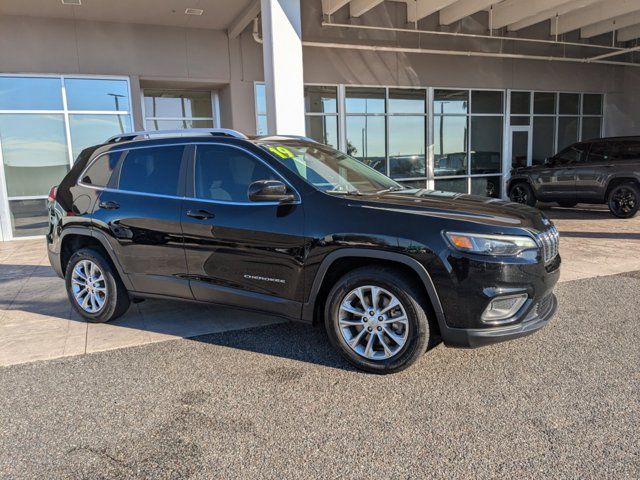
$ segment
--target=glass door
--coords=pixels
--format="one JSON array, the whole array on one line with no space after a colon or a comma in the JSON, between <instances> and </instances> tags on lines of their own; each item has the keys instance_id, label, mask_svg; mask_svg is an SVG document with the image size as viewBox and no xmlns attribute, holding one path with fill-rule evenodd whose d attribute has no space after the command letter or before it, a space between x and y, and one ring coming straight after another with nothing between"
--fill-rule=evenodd
<instances>
[{"instance_id":1,"label":"glass door","mask_svg":"<svg viewBox=\"0 0 640 480\"><path fill-rule=\"evenodd\" d=\"M509 153L510 164L508 170L532 165L532 143L531 128L528 126L510 126L509 145Z\"/></svg>"}]
</instances>

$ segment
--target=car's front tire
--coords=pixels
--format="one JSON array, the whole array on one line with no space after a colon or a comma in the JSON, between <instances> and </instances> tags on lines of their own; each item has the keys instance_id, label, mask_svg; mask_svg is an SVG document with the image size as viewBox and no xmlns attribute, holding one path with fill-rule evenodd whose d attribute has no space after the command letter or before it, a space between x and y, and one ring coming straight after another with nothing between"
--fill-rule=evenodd
<instances>
[{"instance_id":1,"label":"car's front tire","mask_svg":"<svg viewBox=\"0 0 640 480\"><path fill-rule=\"evenodd\" d=\"M509 197L512 202L524 204L535 208L536 202L536 198L532 188L528 183L524 182L519 182L514 184L511 188L509 192Z\"/></svg>"},{"instance_id":2,"label":"car's front tire","mask_svg":"<svg viewBox=\"0 0 640 480\"><path fill-rule=\"evenodd\" d=\"M130 303L129 295L118 275L107 260L97 251L89 248L85 248L78 251L71 256L65 271L65 280L68 298L76 311L89 322L98 323L106 322L116 319L125 313L129 307Z\"/></svg>"},{"instance_id":3,"label":"car's front tire","mask_svg":"<svg viewBox=\"0 0 640 480\"><path fill-rule=\"evenodd\" d=\"M400 272L392 268L374 266L358 268L348 273L338 280L328 295L325 308L325 323L330 341L353 366L370 372L386 374L400 371L410 366L424 354L435 333L435 329L431 326L425 305L427 301L424 292L418 288Z\"/></svg>"},{"instance_id":4,"label":"car's front tire","mask_svg":"<svg viewBox=\"0 0 640 480\"><path fill-rule=\"evenodd\" d=\"M640 207L640 189L634 184L629 182L618 185L611 189L608 196L607 201L610 210L613 215L619 218L630 218L636 215Z\"/></svg>"}]
</instances>

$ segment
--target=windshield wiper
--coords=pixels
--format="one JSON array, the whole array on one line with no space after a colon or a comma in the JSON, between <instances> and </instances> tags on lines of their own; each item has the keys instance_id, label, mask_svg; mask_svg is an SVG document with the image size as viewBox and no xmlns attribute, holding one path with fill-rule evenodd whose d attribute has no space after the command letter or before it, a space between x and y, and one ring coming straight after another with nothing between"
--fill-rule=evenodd
<instances>
[{"instance_id":1,"label":"windshield wiper","mask_svg":"<svg viewBox=\"0 0 640 480\"><path fill-rule=\"evenodd\" d=\"M358 190L354 189L355 190L339 190L333 189L335 190L326 190L325 193L335 194L348 195L353 195L360 196L364 195L363 193Z\"/></svg>"},{"instance_id":2,"label":"windshield wiper","mask_svg":"<svg viewBox=\"0 0 640 480\"><path fill-rule=\"evenodd\" d=\"M385 193L398 191L403 190L405 190L405 188L400 186L393 186L386 189L381 190L376 192L376 194L380 194Z\"/></svg>"}]
</instances>

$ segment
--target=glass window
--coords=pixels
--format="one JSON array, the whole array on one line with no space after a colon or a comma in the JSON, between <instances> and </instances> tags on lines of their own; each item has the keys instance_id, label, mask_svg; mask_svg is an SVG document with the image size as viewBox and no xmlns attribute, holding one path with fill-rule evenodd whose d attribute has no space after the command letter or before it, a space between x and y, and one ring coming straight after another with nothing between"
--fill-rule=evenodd
<instances>
[{"instance_id":1,"label":"glass window","mask_svg":"<svg viewBox=\"0 0 640 480\"><path fill-rule=\"evenodd\" d=\"M467 124L467 117L447 116L435 116L434 121L434 170L435 176L447 176L458 175L467 173L467 141L468 137Z\"/></svg>"},{"instance_id":2,"label":"glass window","mask_svg":"<svg viewBox=\"0 0 640 480\"><path fill-rule=\"evenodd\" d=\"M583 117L582 122L582 140L587 140L601 137L601 127L602 117Z\"/></svg>"},{"instance_id":3,"label":"glass window","mask_svg":"<svg viewBox=\"0 0 640 480\"><path fill-rule=\"evenodd\" d=\"M580 106L580 95L571 93L560 93L559 104L559 113L562 115L572 115L579 114Z\"/></svg>"},{"instance_id":4,"label":"glass window","mask_svg":"<svg viewBox=\"0 0 640 480\"><path fill-rule=\"evenodd\" d=\"M551 92L534 92L534 114L556 114L556 94Z\"/></svg>"},{"instance_id":5,"label":"glass window","mask_svg":"<svg viewBox=\"0 0 640 480\"><path fill-rule=\"evenodd\" d=\"M425 132L426 128L424 116L390 116L388 120L389 122L389 160L390 176L394 178L426 177L425 136Z\"/></svg>"},{"instance_id":6,"label":"glass window","mask_svg":"<svg viewBox=\"0 0 640 480\"><path fill-rule=\"evenodd\" d=\"M306 116L306 135L311 138L321 143L337 148L338 144L338 117L334 115L319 115L317 116Z\"/></svg>"},{"instance_id":7,"label":"glass window","mask_svg":"<svg viewBox=\"0 0 640 480\"><path fill-rule=\"evenodd\" d=\"M372 88L346 87L346 113L362 113L366 114L379 113L385 113L385 89L381 88Z\"/></svg>"},{"instance_id":8,"label":"glass window","mask_svg":"<svg viewBox=\"0 0 640 480\"><path fill-rule=\"evenodd\" d=\"M80 182L94 186L105 187L109 184L112 174L121 156L119 152L118 153L106 154L102 155L96 159L83 175Z\"/></svg>"},{"instance_id":9,"label":"glass window","mask_svg":"<svg viewBox=\"0 0 640 480\"><path fill-rule=\"evenodd\" d=\"M408 181L404 180L399 180L398 183L399 183L407 188L412 189L425 189L426 187L426 180L422 179L424 180L412 180Z\"/></svg>"},{"instance_id":10,"label":"glass window","mask_svg":"<svg viewBox=\"0 0 640 480\"><path fill-rule=\"evenodd\" d=\"M426 90L420 89L389 89L389 113L407 113L426 114Z\"/></svg>"},{"instance_id":11,"label":"glass window","mask_svg":"<svg viewBox=\"0 0 640 480\"><path fill-rule=\"evenodd\" d=\"M132 131L130 119L129 115L102 115L80 114L71 114L69 120L73 158L76 159L81 151L87 147L103 143L112 136L118 134Z\"/></svg>"},{"instance_id":12,"label":"glass window","mask_svg":"<svg viewBox=\"0 0 640 480\"><path fill-rule=\"evenodd\" d=\"M578 131L579 117L559 117L558 122L558 150L559 150L578 141Z\"/></svg>"},{"instance_id":13,"label":"glass window","mask_svg":"<svg viewBox=\"0 0 640 480\"><path fill-rule=\"evenodd\" d=\"M159 130L174 130L194 128L213 128L214 124L214 120L195 120L186 118L184 119L177 120L157 119L146 119L146 126L148 129Z\"/></svg>"},{"instance_id":14,"label":"glass window","mask_svg":"<svg viewBox=\"0 0 640 480\"><path fill-rule=\"evenodd\" d=\"M554 154L555 117L534 117L533 124L532 155L532 163L535 165L539 165L544 164L545 160Z\"/></svg>"},{"instance_id":15,"label":"glass window","mask_svg":"<svg viewBox=\"0 0 640 480\"><path fill-rule=\"evenodd\" d=\"M305 111L308 113L337 113L337 87L329 86L305 86L304 90L305 94Z\"/></svg>"},{"instance_id":16,"label":"glass window","mask_svg":"<svg viewBox=\"0 0 640 480\"><path fill-rule=\"evenodd\" d=\"M49 221L46 199L31 199L27 200L9 200L9 206L13 235L15 237L21 237L43 235L47 233Z\"/></svg>"},{"instance_id":17,"label":"glass window","mask_svg":"<svg viewBox=\"0 0 640 480\"><path fill-rule=\"evenodd\" d=\"M529 115L531 108L530 104L531 98L531 92L515 92L511 92L510 105L510 114L522 114Z\"/></svg>"},{"instance_id":18,"label":"glass window","mask_svg":"<svg viewBox=\"0 0 640 480\"><path fill-rule=\"evenodd\" d=\"M589 151L588 157L588 161L594 163L604 162L611 159L613 142L596 142L591 144Z\"/></svg>"},{"instance_id":19,"label":"glass window","mask_svg":"<svg viewBox=\"0 0 640 480\"><path fill-rule=\"evenodd\" d=\"M168 90L144 89L144 95L145 115L148 117L167 117L171 118L196 117L202 117L209 118L213 117L211 91Z\"/></svg>"},{"instance_id":20,"label":"glass window","mask_svg":"<svg viewBox=\"0 0 640 480\"><path fill-rule=\"evenodd\" d=\"M184 146L164 146L162 147L141 148L129 150L125 153L120 173L119 186L120 190L153 194L170 195L178 195L178 181Z\"/></svg>"},{"instance_id":21,"label":"glass window","mask_svg":"<svg viewBox=\"0 0 640 480\"><path fill-rule=\"evenodd\" d=\"M460 193L468 193L467 178L460 178L458 179L449 179L435 180L435 190Z\"/></svg>"},{"instance_id":22,"label":"glass window","mask_svg":"<svg viewBox=\"0 0 640 480\"><path fill-rule=\"evenodd\" d=\"M47 195L52 185L56 185L64 176L69 168L64 118L63 114L0 114L0 134L7 187L8 197Z\"/></svg>"},{"instance_id":23,"label":"glass window","mask_svg":"<svg viewBox=\"0 0 640 480\"><path fill-rule=\"evenodd\" d=\"M61 82L60 78L24 77L9 77L0 77L0 110L63 110Z\"/></svg>"},{"instance_id":24,"label":"glass window","mask_svg":"<svg viewBox=\"0 0 640 480\"><path fill-rule=\"evenodd\" d=\"M471 174L501 173L502 156L503 130L503 116L495 117L471 116Z\"/></svg>"},{"instance_id":25,"label":"glass window","mask_svg":"<svg viewBox=\"0 0 640 480\"><path fill-rule=\"evenodd\" d=\"M486 114L490 113L499 114L503 113L503 91L483 91L477 90L471 92L471 113L484 113Z\"/></svg>"},{"instance_id":26,"label":"glass window","mask_svg":"<svg viewBox=\"0 0 640 480\"><path fill-rule=\"evenodd\" d=\"M127 81L123 80L65 78L65 85L68 110L117 111L129 111L129 98Z\"/></svg>"},{"instance_id":27,"label":"glass window","mask_svg":"<svg viewBox=\"0 0 640 480\"><path fill-rule=\"evenodd\" d=\"M501 198L501 190L502 176L492 176L490 177L479 177L471 178L471 194L495 198Z\"/></svg>"},{"instance_id":28,"label":"glass window","mask_svg":"<svg viewBox=\"0 0 640 480\"><path fill-rule=\"evenodd\" d=\"M582 113L585 115L602 115L602 95L598 94L583 94L583 109Z\"/></svg>"},{"instance_id":29,"label":"glass window","mask_svg":"<svg viewBox=\"0 0 640 480\"><path fill-rule=\"evenodd\" d=\"M196 150L195 169L195 196L200 199L235 202L249 202L248 189L251 183L261 180L274 180L278 178L272 170L259 161L236 148L214 145L199 145Z\"/></svg>"},{"instance_id":30,"label":"glass window","mask_svg":"<svg viewBox=\"0 0 640 480\"><path fill-rule=\"evenodd\" d=\"M560 164L566 164L578 162L582 159L582 155L585 149L585 145L581 143L579 144L572 145L563 150L554 157L556 161Z\"/></svg>"},{"instance_id":31,"label":"glass window","mask_svg":"<svg viewBox=\"0 0 640 480\"><path fill-rule=\"evenodd\" d=\"M640 142L636 141L628 140L624 140L615 142L613 149L613 158L617 160L635 160L640 159Z\"/></svg>"},{"instance_id":32,"label":"glass window","mask_svg":"<svg viewBox=\"0 0 640 480\"><path fill-rule=\"evenodd\" d=\"M385 128L385 117L359 116L347 116L346 121L347 153L379 171L386 172Z\"/></svg>"},{"instance_id":33,"label":"glass window","mask_svg":"<svg viewBox=\"0 0 640 480\"><path fill-rule=\"evenodd\" d=\"M513 131L511 134L511 164L512 168L519 168L527 166L528 154L529 133L525 131Z\"/></svg>"},{"instance_id":34,"label":"glass window","mask_svg":"<svg viewBox=\"0 0 640 480\"><path fill-rule=\"evenodd\" d=\"M267 123L267 115L258 115L257 118L257 135L262 136L266 135L268 134Z\"/></svg>"},{"instance_id":35,"label":"glass window","mask_svg":"<svg viewBox=\"0 0 640 480\"><path fill-rule=\"evenodd\" d=\"M256 113L267 113L266 92L266 88L265 84L256 84L255 87L256 109Z\"/></svg>"},{"instance_id":36,"label":"glass window","mask_svg":"<svg viewBox=\"0 0 640 480\"><path fill-rule=\"evenodd\" d=\"M525 126L530 124L530 117L528 116L511 116L510 119L510 124L516 126Z\"/></svg>"},{"instance_id":37,"label":"glass window","mask_svg":"<svg viewBox=\"0 0 640 480\"><path fill-rule=\"evenodd\" d=\"M461 91L451 90L434 90L434 114L450 113L451 114L466 114L468 110L469 93L465 90Z\"/></svg>"}]
</instances>

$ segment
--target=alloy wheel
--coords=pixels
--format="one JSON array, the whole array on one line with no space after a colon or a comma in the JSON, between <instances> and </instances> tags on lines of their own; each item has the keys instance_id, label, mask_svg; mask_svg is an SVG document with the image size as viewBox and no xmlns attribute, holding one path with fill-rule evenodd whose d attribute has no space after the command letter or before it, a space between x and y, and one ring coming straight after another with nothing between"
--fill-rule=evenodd
<instances>
[{"instance_id":1,"label":"alloy wheel","mask_svg":"<svg viewBox=\"0 0 640 480\"><path fill-rule=\"evenodd\" d=\"M78 304L85 312L93 314L98 312L104 307L107 297L107 287L105 278L103 272L97 264L89 260L82 260L75 265L72 273L71 284L74 298Z\"/></svg>"},{"instance_id":2,"label":"alloy wheel","mask_svg":"<svg viewBox=\"0 0 640 480\"><path fill-rule=\"evenodd\" d=\"M528 198L528 193L525 189L524 187L518 185L513 188L513 189L511 193L511 200L517 203L526 204L527 204Z\"/></svg>"},{"instance_id":3,"label":"alloy wheel","mask_svg":"<svg viewBox=\"0 0 640 480\"><path fill-rule=\"evenodd\" d=\"M635 193L631 188L625 187L619 187L612 197L612 206L616 213L624 214L625 215L631 213L636 207L636 203L637 201Z\"/></svg>"},{"instance_id":4,"label":"alloy wheel","mask_svg":"<svg viewBox=\"0 0 640 480\"><path fill-rule=\"evenodd\" d=\"M409 331L409 323L405 308L395 295L383 288L372 285L365 285L354 289L345 296L339 308L337 321L344 341L355 353L369 360L386 360L398 354L407 342Z\"/></svg>"}]
</instances>

